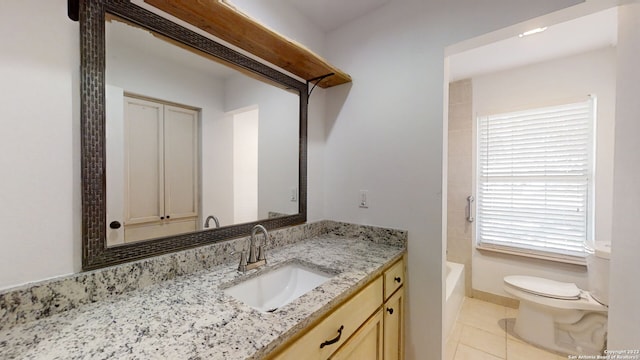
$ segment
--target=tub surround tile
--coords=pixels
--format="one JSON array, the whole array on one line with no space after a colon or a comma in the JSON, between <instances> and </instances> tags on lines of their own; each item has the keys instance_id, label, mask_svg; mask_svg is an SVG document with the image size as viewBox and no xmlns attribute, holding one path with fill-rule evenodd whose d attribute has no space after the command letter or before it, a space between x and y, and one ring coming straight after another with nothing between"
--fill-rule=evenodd
<instances>
[{"instance_id":1,"label":"tub surround tile","mask_svg":"<svg viewBox=\"0 0 640 360\"><path fill-rule=\"evenodd\" d=\"M471 127L459 130L453 130L449 131L448 144L448 153L449 159L459 157L471 157L472 152L473 134Z\"/></svg>"},{"instance_id":2,"label":"tub surround tile","mask_svg":"<svg viewBox=\"0 0 640 360\"><path fill-rule=\"evenodd\" d=\"M237 239L186 251L85 273L10 290L0 294L1 308L0 353L9 358L30 359L69 358L192 358L231 359L260 358L301 329L312 323L350 295L358 287L381 273L382 268L402 256L406 243L406 232L369 227L360 227L328 221L270 232L267 269L294 258L340 272L324 284L273 313L261 313L224 294L222 289L266 268L251 271L243 274L236 271L236 253L248 244L248 238ZM389 236L387 240L377 239L375 234Z\"/></svg>"},{"instance_id":3,"label":"tub surround tile","mask_svg":"<svg viewBox=\"0 0 640 360\"><path fill-rule=\"evenodd\" d=\"M468 78L449 83L449 103L452 104L468 103L472 101L472 78Z\"/></svg>"},{"instance_id":4,"label":"tub surround tile","mask_svg":"<svg viewBox=\"0 0 640 360\"><path fill-rule=\"evenodd\" d=\"M473 252L471 234L472 225L466 221L466 216L467 196L473 194L472 183L472 175L473 113L473 86L472 79L463 79L449 84L448 151L448 197L447 260L465 264L465 295L472 296L472 256Z\"/></svg>"},{"instance_id":5,"label":"tub surround tile","mask_svg":"<svg viewBox=\"0 0 640 360\"><path fill-rule=\"evenodd\" d=\"M471 129L473 116L472 110L471 103L464 102L466 103L449 104L448 110L449 112L449 131L455 131Z\"/></svg>"}]
</instances>

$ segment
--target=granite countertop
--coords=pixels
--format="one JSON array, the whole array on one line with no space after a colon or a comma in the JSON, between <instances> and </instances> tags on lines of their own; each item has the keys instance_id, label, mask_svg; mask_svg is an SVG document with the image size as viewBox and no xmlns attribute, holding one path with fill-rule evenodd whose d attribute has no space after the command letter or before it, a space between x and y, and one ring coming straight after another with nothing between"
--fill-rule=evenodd
<instances>
[{"instance_id":1,"label":"granite countertop","mask_svg":"<svg viewBox=\"0 0 640 360\"><path fill-rule=\"evenodd\" d=\"M335 235L326 234L275 249L267 254L268 266L242 274L238 272L236 263L228 263L126 293L43 318L0 330L0 358L5 359L260 359L297 332L328 312L335 306L381 272L383 268L401 257L404 251L402 247ZM272 313L262 313L223 293L223 288L290 260L304 262L334 270L339 273L322 285Z\"/></svg>"}]
</instances>

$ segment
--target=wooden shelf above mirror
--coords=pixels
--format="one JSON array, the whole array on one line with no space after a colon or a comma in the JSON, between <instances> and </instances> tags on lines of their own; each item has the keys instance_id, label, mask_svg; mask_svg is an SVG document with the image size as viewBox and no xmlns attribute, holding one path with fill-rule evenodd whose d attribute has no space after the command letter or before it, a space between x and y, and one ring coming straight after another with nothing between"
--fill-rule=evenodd
<instances>
[{"instance_id":1,"label":"wooden shelf above mirror","mask_svg":"<svg viewBox=\"0 0 640 360\"><path fill-rule=\"evenodd\" d=\"M143 0L147 3L211 34L260 58L306 80L316 79L331 73L335 74L324 79L317 85L326 88L350 82L352 78L346 73L335 67L313 52L300 44L281 35L256 21L223 0Z\"/></svg>"}]
</instances>

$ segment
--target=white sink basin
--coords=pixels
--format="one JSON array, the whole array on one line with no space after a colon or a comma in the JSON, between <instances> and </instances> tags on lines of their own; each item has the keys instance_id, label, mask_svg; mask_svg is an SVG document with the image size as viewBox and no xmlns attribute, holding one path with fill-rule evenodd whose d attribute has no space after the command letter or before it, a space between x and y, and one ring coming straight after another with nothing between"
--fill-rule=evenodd
<instances>
[{"instance_id":1,"label":"white sink basin","mask_svg":"<svg viewBox=\"0 0 640 360\"><path fill-rule=\"evenodd\" d=\"M333 274L314 269L299 263L290 263L249 279L224 290L225 294L229 295L262 312L272 312L298 298L331 278Z\"/></svg>"}]
</instances>

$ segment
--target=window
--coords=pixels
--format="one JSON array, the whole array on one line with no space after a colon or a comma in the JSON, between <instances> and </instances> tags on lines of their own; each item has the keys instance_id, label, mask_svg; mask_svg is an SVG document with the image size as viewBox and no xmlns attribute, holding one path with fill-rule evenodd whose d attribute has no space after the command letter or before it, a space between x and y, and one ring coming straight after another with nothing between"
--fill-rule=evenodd
<instances>
[{"instance_id":1,"label":"window","mask_svg":"<svg viewBox=\"0 0 640 360\"><path fill-rule=\"evenodd\" d=\"M582 102L479 117L477 129L477 219L476 238L480 248L525 252L538 256L567 258L584 257L584 244L591 236L592 212L591 203L593 188L592 184L595 111L595 99L591 98Z\"/></svg>"}]
</instances>

